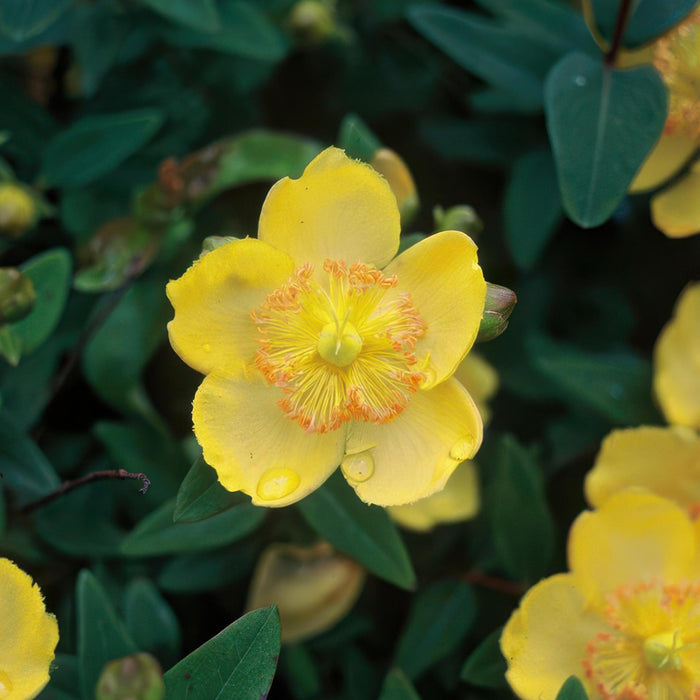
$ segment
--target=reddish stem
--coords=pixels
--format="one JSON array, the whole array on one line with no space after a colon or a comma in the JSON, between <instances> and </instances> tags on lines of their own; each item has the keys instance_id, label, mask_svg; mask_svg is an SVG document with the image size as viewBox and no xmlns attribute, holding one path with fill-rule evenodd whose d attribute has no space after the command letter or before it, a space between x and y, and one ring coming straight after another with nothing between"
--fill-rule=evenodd
<instances>
[{"instance_id":1,"label":"reddish stem","mask_svg":"<svg viewBox=\"0 0 700 700\"><path fill-rule=\"evenodd\" d=\"M522 596L527 588L518 582L509 581L494 577L477 570L471 570L462 576L462 580L468 583L485 587L499 592L518 597Z\"/></svg>"},{"instance_id":2,"label":"reddish stem","mask_svg":"<svg viewBox=\"0 0 700 700\"><path fill-rule=\"evenodd\" d=\"M610 47L605 55L604 61L607 66L613 67L620 49L626 28L629 19L632 0L621 0L619 7Z\"/></svg>"}]
</instances>

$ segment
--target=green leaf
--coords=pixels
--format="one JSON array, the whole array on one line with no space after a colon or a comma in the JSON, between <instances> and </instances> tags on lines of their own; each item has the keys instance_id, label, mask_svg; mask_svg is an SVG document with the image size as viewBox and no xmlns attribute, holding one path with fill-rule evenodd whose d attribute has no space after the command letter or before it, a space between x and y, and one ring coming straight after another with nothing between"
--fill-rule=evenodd
<instances>
[{"instance_id":1,"label":"green leaf","mask_svg":"<svg viewBox=\"0 0 700 700\"><path fill-rule=\"evenodd\" d=\"M394 664L402 669L410 679L416 679L432 665L449 654L468 634L476 616L476 602L470 586L460 580L450 579L436 582L419 592L411 608L406 625L399 640L394 659Z\"/></svg>"},{"instance_id":2,"label":"green leaf","mask_svg":"<svg viewBox=\"0 0 700 700\"><path fill-rule=\"evenodd\" d=\"M408 553L395 526L384 509L363 503L338 471L323 486L297 504L304 518L316 532L340 550L351 556L376 575L402 588L411 589L415 583L415 577Z\"/></svg>"},{"instance_id":3,"label":"green leaf","mask_svg":"<svg viewBox=\"0 0 700 700\"><path fill-rule=\"evenodd\" d=\"M76 593L78 624L78 649L80 684L83 700L94 700L95 687L102 669L107 662L139 651L137 647L118 618L114 609L101 585L91 572L83 569L78 576Z\"/></svg>"},{"instance_id":4,"label":"green leaf","mask_svg":"<svg viewBox=\"0 0 700 700\"><path fill-rule=\"evenodd\" d=\"M266 509L253 506L247 497L239 493L239 504L205 520L192 523L173 523L174 500L167 502L140 522L122 543L122 553L127 556L157 556L167 554L207 550L219 547L241 538L253 531L261 524L266 515Z\"/></svg>"},{"instance_id":5,"label":"green leaf","mask_svg":"<svg viewBox=\"0 0 700 700\"><path fill-rule=\"evenodd\" d=\"M164 675L167 700L259 700L266 698L274 676L280 647L280 631L279 616L275 607L271 606L248 613L230 625L173 667Z\"/></svg>"},{"instance_id":6,"label":"green leaf","mask_svg":"<svg viewBox=\"0 0 700 700\"><path fill-rule=\"evenodd\" d=\"M536 263L561 220L562 212L555 168L551 155L548 151L536 151L521 157L514 164L506 190L504 204L504 216L505 236L515 263L519 268L527 270Z\"/></svg>"},{"instance_id":7,"label":"green leaf","mask_svg":"<svg viewBox=\"0 0 700 700\"><path fill-rule=\"evenodd\" d=\"M41 33L58 19L72 4L73 0L4 0L0 6L0 34L16 42L24 41Z\"/></svg>"},{"instance_id":8,"label":"green leaf","mask_svg":"<svg viewBox=\"0 0 700 700\"><path fill-rule=\"evenodd\" d=\"M45 153L40 179L45 186L74 187L84 185L113 170L129 156L142 148L160 128L164 118L158 109L139 109L133 111L85 117L77 121L51 141Z\"/></svg>"},{"instance_id":9,"label":"green leaf","mask_svg":"<svg viewBox=\"0 0 700 700\"><path fill-rule=\"evenodd\" d=\"M570 676L564 684L557 695L556 700L588 700L588 696L583 685L579 679L574 676Z\"/></svg>"},{"instance_id":10,"label":"green leaf","mask_svg":"<svg viewBox=\"0 0 700 700\"><path fill-rule=\"evenodd\" d=\"M182 24L196 32L215 32L221 29L221 23L215 0L140 0L143 4L158 13L174 21Z\"/></svg>"},{"instance_id":11,"label":"green leaf","mask_svg":"<svg viewBox=\"0 0 700 700\"><path fill-rule=\"evenodd\" d=\"M499 627L490 634L474 649L465 662L461 670L460 676L462 680L470 684L485 688L496 689L507 687L505 676L507 668L506 662L500 650L500 639L503 628Z\"/></svg>"},{"instance_id":12,"label":"green leaf","mask_svg":"<svg viewBox=\"0 0 700 700\"><path fill-rule=\"evenodd\" d=\"M401 669L395 668L390 671L386 677L378 700L420 700L420 697L413 686L411 682Z\"/></svg>"},{"instance_id":13,"label":"green leaf","mask_svg":"<svg viewBox=\"0 0 700 700\"><path fill-rule=\"evenodd\" d=\"M489 506L486 510L495 550L504 569L508 575L525 582L534 582L548 572L554 552L555 530L553 519L547 503L542 475L530 452L523 447L511 436L503 436L498 443L491 485L488 495Z\"/></svg>"},{"instance_id":14,"label":"green leaf","mask_svg":"<svg viewBox=\"0 0 700 700\"><path fill-rule=\"evenodd\" d=\"M570 218L583 227L594 227L606 221L620 203L637 171L661 134L666 118L667 94L663 81L651 66L643 66L629 70L614 70L584 54L572 53L565 56L550 72L546 86L545 107L548 130L556 163L563 205Z\"/></svg>"},{"instance_id":15,"label":"green leaf","mask_svg":"<svg viewBox=\"0 0 700 700\"><path fill-rule=\"evenodd\" d=\"M33 441L16 426L11 416L0 409L0 473L3 477L3 484L13 491L18 506L22 506L40 498L55 490L59 484L58 477L46 458Z\"/></svg>"},{"instance_id":16,"label":"green leaf","mask_svg":"<svg viewBox=\"0 0 700 700\"><path fill-rule=\"evenodd\" d=\"M39 696L39 700L80 700L79 689L80 684L79 679L79 675L78 660L75 656L57 653L51 667L50 680L48 686Z\"/></svg>"},{"instance_id":17,"label":"green leaf","mask_svg":"<svg viewBox=\"0 0 700 700\"><path fill-rule=\"evenodd\" d=\"M617 351L602 353L583 352L579 347L550 340L539 335L528 340L528 353L533 364L541 374L553 383L563 399L575 406L585 404L615 424L634 425L659 422L658 414L653 405L651 397L652 370L649 361L630 351Z\"/></svg>"},{"instance_id":18,"label":"green leaf","mask_svg":"<svg viewBox=\"0 0 700 700\"><path fill-rule=\"evenodd\" d=\"M338 139L339 146L345 150L348 156L368 162L372 162L375 152L383 145L377 137L361 119L360 117L354 114L349 114L343 120L340 127Z\"/></svg>"},{"instance_id":19,"label":"green leaf","mask_svg":"<svg viewBox=\"0 0 700 700\"><path fill-rule=\"evenodd\" d=\"M182 483L178 492L173 518L175 522L194 522L206 519L241 503L240 495L227 491L219 482L215 471L200 456L194 463Z\"/></svg>"},{"instance_id":20,"label":"green leaf","mask_svg":"<svg viewBox=\"0 0 700 700\"><path fill-rule=\"evenodd\" d=\"M163 666L167 667L176 661L179 656L181 637L178 621L173 611L154 585L147 579L142 578L131 581L125 592L125 616L127 629L140 650L154 655Z\"/></svg>"},{"instance_id":21,"label":"green leaf","mask_svg":"<svg viewBox=\"0 0 700 700\"><path fill-rule=\"evenodd\" d=\"M297 700L310 700L318 697L322 690L322 683L317 665L312 654L301 644L294 644L284 646L280 660L280 670L283 674L293 696Z\"/></svg>"},{"instance_id":22,"label":"green leaf","mask_svg":"<svg viewBox=\"0 0 700 700\"><path fill-rule=\"evenodd\" d=\"M485 17L457 9L438 6L414 6L408 9L407 17L415 29L436 45L458 64L492 86L509 92L534 108L542 104L543 98L544 78L551 63L555 61L558 54L546 45L518 31L516 25L500 25Z\"/></svg>"}]
</instances>

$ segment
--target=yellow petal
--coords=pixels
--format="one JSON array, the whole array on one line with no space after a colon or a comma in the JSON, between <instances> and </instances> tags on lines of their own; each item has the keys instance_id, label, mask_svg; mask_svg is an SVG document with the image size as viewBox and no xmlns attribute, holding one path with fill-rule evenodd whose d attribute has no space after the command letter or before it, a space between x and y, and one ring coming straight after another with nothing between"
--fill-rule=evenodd
<instances>
[{"instance_id":1,"label":"yellow petal","mask_svg":"<svg viewBox=\"0 0 700 700\"><path fill-rule=\"evenodd\" d=\"M661 137L644 162L629 188L630 194L655 189L666 181L683 167L698 146L694 141L680 134L670 134L662 133Z\"/></svg>"},{"instance_id":2,"label":"yellow petal","mask_svg":"<svg viewBox=\"0 0 700 700\"><path fill-rule=\"evenodd\" d=\"M341 260L349 264L359 261L381 267L391 260L398 248L400 228L399 213L396 200L387 182L369 165L350 159L339 148L328 148L316 157L307 167L300 179L283 178L272 187L264 203L260 217L258 238L288 253L297 264L309 261L319 269L326 258Z\"/></svg>"},{"instance_id":3,"label":"yellow petal","mask_svg":"<svg viewBox=\"0 0 700 700\"><path fill-rule=\"evenodd\" d=\"M168 325L171 345L180 357L193 368L205 374L217 369L231 373L238 372L251 362L257 349L257 332L249 313L265 300L266 295L284 283L293 272L293 263L287 255L258 240L247 238L233 241L210 252L193 264L180 278L169 283L165 289L175 311L175 317Z\"/></svg>"},{"instance_id":4,"label":"yellow petal","mask_svg":"<svg viewBox=\"0 0 700 700\"><path fill-rule=\"evenodd\" d=\"M447 482L443 490L411 504L391 507L387 509L391 518L404 528L424 532L429 531L439 524L465 521L475 517L479 510L480 504L478 477L475 464L469 460L459 465Z\"/></svg>"},{"instance_id":5,"label":"yellow petal","mask_svg":"<svg viewBox=\"0 0 700 700\"><path fill-rule=\"evenodd\" d=\"M485 424L490 420L490 411L486 402L494 396L498 389L499 379L497 372L487 361L475 352L470 352L458 366L455 372L454 376L468 391L478 406Z\"/></svg>"},{"instance_id":6,"label":"yellow petal","mask_svg":"<svg viewBox=\"0 0 700 700\"><path fill-rule=\"evenodd\" d=\"M680 238L689 236L700 232L700 168L695 166L684 177L652 198L651 203L651 214L654 225L665 234L672 238Z\"/></svg>"},{"instance_id":7,"label":"yellow petal","mask_svg":"<svg viewBox=\"0 0 700 700\"><path fill-rule=\"evenodd\" d=\"M384 274L397 276L398 284L386 295L408 293L416 309L427 325L425 335L417 341L416 351L420 361L427 358L427 380L424 386L428 388L442 381L453 373L475 341L482 318L487 288L477 258L477 247L469 237L459 231L445 231L429 237L409 248L388 265Z\"/></svg>"},{"instance_id":8,"label":"yellow petal","mask_svg":"<svg viewBox=\"0 0 700 700\"><path fill-rule=\"evenodd\" d=\"M680 296L674 311L674 316L661 332L654 350L654 392L668 423L700 428L700 284L694 284L687 287Z\"/></svg>"},{"instance_id":9,"label":"yellow petal","mask_svg":"<svg viewBox=\"0 0 700 700\"><path fill-rule=\"evenodd\" d=\"M298 501L320 486L339 465L345 443L345 431L341 429L321 434L305 432L297 422L287 417L277 403L284 395L279 388L265 384L261 379L234 378L217 373L206 375L196 394L193 404L193 418L195 434L202 448L205 461L215 469L222 485L230 491L241 490L250 495L255 505L274 507L285 506Z\"/></svg>"},{"instance_id":10,"label":"yellow petal","mask_svg":"<svg viewBox=\"0 0 700 700\"><path fill-rule=\"evenodd\" d=\"M42 595L38 587L29 576L8 559L0 559L0 616L3 632L0 636L0 679L6 684L11 684L11 698L33 699L48 682L50 665L54 658L54 653L58 640L58 627L54 616L46 612Z\"/></svg>"},{"instance_id":11,"label":"yellow petal","mask_svg":"<svg viewBox=\"0 0 700 700\"><path fill-rule=\"evenodd\" d=\"M635 486L642 487L675 502L685 509L694 504L700 504L700 437L693 431L685 428L641 427L614 431L605 438L593 468L587 475L585 483L586 498L593 507L599 507L614 494L628 487Z\"/></svg>"},{"instance_id":12,"label":"yellow petal","mask_svg":"<svg viewBox=\"0 0 700 700\"><path fill-rule=\"evenodd\" d=\"M411 399L406 409L393 420L380 425L358 422L350 423L346 453L342 465L344 475L363 501L383 506L390 506L411 503L441 490L459 463L473 456L481 445L483 426L477 407L465 389L453 378L430 390L417 392Z\"/></svg>"},{"instance_id":13,"label":"yellow petal","mask_svg":"<svg viewBox=\"0 0 700 700\"><path fill-rule=\"evenodd\" d=\"M587 684L582 663L586 655L586 645L597 633L608 630L604 620L596 611L586 608L586 597L577 585L575 577L570 574L559 574L543 580L528 591L520 603L520 607L511 617L504 629L501 639L501 648L508 665L506 679L521 700L555 700L562 685L569 676L574 675Z\"/></svg>"},{"instance_id":14,"label":"yellow petal","mask_svg":"<svg viewBox=\"0 0 700 700\"><path fill-rule=\"evenodd\" d=\"M359 596L365 580L365 570L354 561L333 551L328 543L321 543L312 547L304 548L287 544L272 544L265 549L256 565L250 588L247 608L250 610L277 604L281 621L282 641L286 643L299 642L319 634L331 628L349 612Z\"/></svg>"},{"instance_id":15,"label":"yellow petal","mask_svg":"<svg viewBox=\"0 0 700 700\"><path fill-rule=\"evenodd\" d=\"M609 498L598 510L582 512L571 527L568 544L569 567L589 589L592 599L599 600L622 585L659 579L667 584L677 583L688 576L695 553L695 545L693 527L685 511L678 505L644 490L628 489Z\"/></svg>"}]
</instances>

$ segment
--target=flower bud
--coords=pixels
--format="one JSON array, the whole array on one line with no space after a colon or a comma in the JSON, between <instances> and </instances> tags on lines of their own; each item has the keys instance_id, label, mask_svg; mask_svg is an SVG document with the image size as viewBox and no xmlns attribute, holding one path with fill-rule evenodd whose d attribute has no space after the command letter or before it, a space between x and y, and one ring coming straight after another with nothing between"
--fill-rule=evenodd
<instances>
[{"instance_id":1,"label":"flower bud","mask_svg":"<svg viewBox=\"0 0 700 700\"><path fill-rule=\"evenodd\" d=\"M274 544L267 547L258 561L250 587L248 605L249 610L273 604L278 606L281 623L283 642L297 642L314 636L329 629L348 613L360 594L365 578L365 571L360 565L348 558L336 553L328 543L323 542L311 547L304 548L289 544Z\"/></svg>"},{"instance_id":2,"label":"flower bud","mask_svg":"<svg viewBox=\"0 0 700 700\"><path fill-rule=\"evenodd\" d=\"M452 230L461 231L472 237L478 236L483 231L483 223L473 208L467 205L457 205L445 210L440 206L434 207L433 214L436 231L443 231Z\"/></svg>"},{"instance_id":3,"label":"flower bud","mask_svg":"<svg viewBox=\"0 0 700 700\"><path fill-rule=\"evenodd\" d=\"M163 700L165 696L165 685L163 679L162 670L156 659L151 655L144 652L107 662L102 671L96 689L96 700Z\"/></svg>"},{"instance_id":4,"label":"flower bud","mask_svg":"<svg viewBox=\"0 0 700 700\"><path fill-rule=\"evenodd\" d=\"M401 217L401 221L404 225L413 219L419 208L419 200L415 183L409 168L399 155L389 148L380 148L375 153L370 165L386 179L396 197Z\"/></svg>"},{"instance_id":5,"label":"flower bud","mask_svg":"<svg viewBox=\"0 0 700 700\"><path fill-rule=\"evenodd\" d=\"M319 0L300 0L292 8L288 17L288 27L297 40L300 46L312 48L320 45L336 33L334 2Z\"/></svg>"},{"instance_id":6,"label":"flower bud","mask_svg":"<svg viewBox=\"0 0 700 700\"><path fill-rule=\"evenodd\" d=\"M32 280L14 268L0 268L0 325L20 321L30 313L34 306L36 299L36 294Z\"/></svg>"},{"instance_id":7,"label":"flower bud","mask_svg":"<svg viewBox=\"0 0 700 700\"><path fill-rule=\"evenodd\" d=\"M486 302L478 336L476 342L485 342L494 339L504 332L508 325L509 318L517 301L516 293L505 287L487 283Z\"/></svg>"},{"instance_id":8,"label":"flower bud","mask_svg":"<svg viewBox=\"0 0 700 700\"><path fill-rule=\"evenodd\" d=\"M233 241L238 239L233 236L221 236L213 235L205 238L202 243L202 249L200 255L200 259L210 252L223 245L225 245Z\"/></svg>"},{"instance_id":9,"label":"flower bud","mask_svg":"<svg viewBox=\"0 0 700 700\"><path fill-rule=\"evenodd\" d=\"M11 182L0 183L0 237L18 238L33 227L38 217L38 210L35 200L26 189Z\"/></svg>"}]
</instances>

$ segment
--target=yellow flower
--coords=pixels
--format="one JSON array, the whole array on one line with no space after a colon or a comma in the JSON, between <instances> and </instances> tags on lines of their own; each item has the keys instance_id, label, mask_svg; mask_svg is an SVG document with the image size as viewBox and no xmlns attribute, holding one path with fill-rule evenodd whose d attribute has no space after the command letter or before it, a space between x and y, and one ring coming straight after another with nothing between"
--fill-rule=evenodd
<instances>
[{"instance_id":1,"label":"yellow flower","mask_svg":"<svg viewBox=\"0 0 700 700\"><path fill-rule=\"evenodd\" d=\"M0 643L0 700L29 700L36 697L49 681L49 667L54 658L54 651L58 641L58 627L54 616L46 612L43 598L39 589L29 576L8 559L0 558L0 617L3 631Z\"/></svg>"},{"instance_id":2,"label":"yellow flower","mask_svg":"<svg viewBox=\"0 0 700 700\"><path fill-rule=\"evenodd\" d=\"M670 424L687 426L700 429L700 282L687 286L677 301L673 317L661 331L654 350L654 392L666 419Z\"/></svg>"},{"instance_id":3,"label":"yellow flower","mask_svg":"<svg viewBox=\"0 0 700 700\"><path fill-rule=\"evenodd\" d=\"M518 696L524 700L554 700L561 685L572 674L583 680L591 700L700 700L700 576L698 531L685 511L676 504L642 490L628 490L612 496L599 510L580 514L569 533L568 555L571 572L547 578L530 589L504 629L500 645L508 664L507 679Z\"/></svg>"},{"instance_id":4,"label":"yellow flower","mask_svg":"<svg viewBox=\"0 0 700 700\"><path fill-rule=\"evenodd\" d=\"M204 455L225 488L247 492L256 505L283 506L297 501L321 485L338 466L363 501L386 506L411 502L440 490L459 463L475 454L482 439L482 422L472 398L452 375L472 345L478 332L487 290L472 240L458 231L441 232L418 243L393 260L399 244L399 215L396 200L385 180L366 164L349 159L339 149L329 148L316 157L297 180L286 178L273 185L262 207L257 239L235 240L208 253L166 288L176 314L168 327L172 346L184 361L206 375L192 404L194 429Z\"/></svg>"},{"instance_id":5,"label":"yellow flower","mask_svg":"<svg viewBox=\"0 0 700 700\"><path fill-rule=\"evenodd\" d=\"M651 61L663 77L669 92L669 111L663 134L642 167L631 186L631 192L652 190L663 184L683 168L700 145L700 63L698 57L700 50L700 10L696 10L671 31L659 39L650 47L627 56L622 63L629 65ZM670 237L684 237L700 232L700 165L691 165L689 172L678 181L651 198L651 213L655 226Z\"/></svg>"},{"instance_id":6,"label":"yellow flower","mask_svg":"<svg viewBox=\"0 0 700 700\"><path fill-rule=\"evenodd\" d=\"M439 524L461 522L475 517L480 508L480 495L476 464L471 461L464 461L455 471L449 479L443 490L411 504L390 507L387 509L392 519L405 528L423 532L429 531ZM490 419L490 411L486 403L495 393L498 386L498 375L492 366L477 354L471 352L459 366L454 375L471 394L485 423Z\"/></svg>"},{"instance_id":7,"label":"yellow flower","mask_svg":"<svg viewBox=\"0 0 700 700\"><path fill-rule=\"evenodd\" d=\"M319 634L331 628L350 611L360 594L366 577L366 572L360 565L348 558L334 552L328 543L323 542L313 547L303 548L289 544L275 544L268 546L262 554L256 566L251 583L247 608L251 610L271 605L277 605L280 617L282 641L286 643L299 642Z\"/></svg>"}]
</instances>

